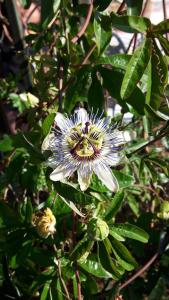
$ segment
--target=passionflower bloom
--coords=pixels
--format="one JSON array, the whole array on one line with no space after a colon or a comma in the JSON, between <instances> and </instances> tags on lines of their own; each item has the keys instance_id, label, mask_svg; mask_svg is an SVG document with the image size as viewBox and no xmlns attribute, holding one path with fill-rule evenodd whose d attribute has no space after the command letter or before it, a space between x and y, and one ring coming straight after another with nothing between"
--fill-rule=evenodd
<instances>
[{"instance_id":1,"label":"passionflower bloom","mask_svg":"<svg viewBox=\"0 0 169 300\"><path fill-rule=\"evenodd\" d=\"M53 168L54 170L50 175L50 179L54 181L63 181L66 177L70 177L77 170L79 184L82 191L86 190L90 183L93 172L97 175L100 180L113 192L117 191L119 187L117 180L111 171L110 166L117 166L121 161L124 156L123 149L123 145L131 140L134 134L127 131L120 131L110 124L110 118L108 117L102 118L102 116L98 117L97 114L91 113L89 116L84 108L80 108L70 118L59 113L56 114L54 125L42 144L42 150L50 150L54 153L48 160L47 165Z\"/></svg>"},{"instance_id":2,"label":"passionflower bloom","mask_svg":"<svg viewBox=\"0 0 169 300\"><path fill-rule=\"evenodd\" d=\"M55 233L56 229L55 230L56 221L55 217L50 209L51 208L46 208L45 210L41 211L39 211L33 215L32 221L33 227L34 225L38 233L41 237L46 238L50 235L52 235Z\"/></svg>"}]
</instances>

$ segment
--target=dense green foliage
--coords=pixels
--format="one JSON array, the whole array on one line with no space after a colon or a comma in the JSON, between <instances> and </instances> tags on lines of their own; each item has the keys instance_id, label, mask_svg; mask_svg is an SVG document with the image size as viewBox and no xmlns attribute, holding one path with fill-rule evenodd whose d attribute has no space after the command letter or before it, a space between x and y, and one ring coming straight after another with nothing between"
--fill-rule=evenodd
<instances>
[{"instance_id":1,"label":"dense green foliage","mask_svg":"<svg viewBox=\"0 0 169 300\"><path fill-rule=\"evenodd\" d=\"M25 37L26 43L24 52L31 66L32 86L30 93L18 93L18 84L21 74L1 80L0 95L2 103L7 103L17 111L16 134L4 134L0 142L0 150L2 154L0 186L0 235L0 271L1 293L10 295L17 299L61 300L66 299L116 299L121 294L125 300L138 299L167 299L169 257L168 242L169 198L168 194L169 188L169 138L168 77L169 45L165 34L169 31L169 19L154 26L149 19L141 15L142 1L127 1L122 12L105 11L111 1L94 0L89 22L81 37L77 35L89 11L89 5L83 4L79 5L77 1L57 0L41 0L41 24L28 24L29 34ZM50 153L42 153L41 146L53 123L56 111L70 114L80 105L91 111L107 112L108 100L110 96L122 107L122 111L113 118L112 122L117 124L120 129L135 130L137 138L125 147L126 161L112 170L118 181L120 190L113 195L94 174L90 187L84 192L79 190L76 173L71 180L64 183L50 181L49 176L51 169L44 164ZM118 53L109 55L107 49L115 29L135 35L142 33L142 41L132 54ZM32 223L32 215L48 207L51 209L56 219L56 233L45 239L39 235ZM155 255L157 260L130 283L125 284L129 278L145 265ZM122 117L128 112L133 113L132 122L125 124ZM22 0L24 6L29 7L32 1Z\"/></svg>"}]
</instances>

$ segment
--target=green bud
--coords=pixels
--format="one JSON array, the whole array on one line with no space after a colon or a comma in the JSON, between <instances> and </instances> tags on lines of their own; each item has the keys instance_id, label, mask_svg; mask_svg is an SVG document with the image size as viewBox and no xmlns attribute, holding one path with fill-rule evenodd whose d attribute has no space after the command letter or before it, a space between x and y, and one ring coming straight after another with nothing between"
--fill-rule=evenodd
<instances>
[{"instance_id":1,"label":"green bud","mask_svg":"<svg viewBox=\"0 0 169 300\"><path fill-rule=\"evenodd\" d=\"M88 224L87 231L88 236L90 240L101 241L105 239L108 236L109 232L109 228L106 222L99 218L92 218L89 222Z\"/></svg>"},{"instance_id":2,"label":"green bud","mask_svg":"<svg viewBox=\"0 0 169 300\"><path fill-rule=\"evenodd\" d=\"M160 212L158 213L157 214L158 217L162 219L168 220L169 218L169 203L168 201L164 201L160 206Z\"/></svg>"}]
</instances>

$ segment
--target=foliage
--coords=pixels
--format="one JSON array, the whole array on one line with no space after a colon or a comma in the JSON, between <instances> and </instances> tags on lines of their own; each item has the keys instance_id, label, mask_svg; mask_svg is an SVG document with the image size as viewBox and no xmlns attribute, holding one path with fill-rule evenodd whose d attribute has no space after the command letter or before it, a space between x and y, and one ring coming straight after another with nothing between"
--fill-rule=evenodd
<instances>
[{"instance_id":1,"label":"foliage","mask_svg":"<svg viewBox=\"0 0 169 300\"><path fill-rule=\"evenodd\" d=\"M166 34L169 30L169 20L165 20L154 26L150 20L141 15L142 1L127 1L123 11L111 12L105 11L111 1L94 0L89 23L80 38L78 33L88 12L89 5L79 4L75 1L59 0L42 0L40 24L28 24L25 53L32 70L33 86L30 91L20 93L18 89L18 78L11 77L2 80L0 91L1 101L17 111L16 134L5 133L0 142L0 149L2 158L0 184L0 229L1 233L0 244L0 273L1 293L17 299L73 299L89 299L113 299L120 294L126 299L167 299L169 255L167 248L168 242L168 222L169 158L168 154L169 146L169 110L167 105L169 48ZM126 161L112 170L119 183L120 190L113 195L93 174L91 186L84 192L80 191L76 175L67 182L52 182L49 178L51 169L44 164L50 153L42 153L41 146L44 139L51 129L57 110L70 114L79 107L83 106L89 111L107 114L107 104L110 97L122 107L121 113L114 116L112 123L118 125L121 130L135 131L137 136L125 149ZM113 54L109 55L108 49L112 35L115 29L136 35L142 33L142 41L133 53ZM49 207L56 219L56 233L45 238L39 235L32 223L33 215ZM133 274L145 264L154 254L158 255L156 262L141 276L123 286ZM132 113L132 120L127 124L124 117L127 112ZM21 3L25 7L30 7L31 1L25 0Z\"/></svg>"}]
</instances>

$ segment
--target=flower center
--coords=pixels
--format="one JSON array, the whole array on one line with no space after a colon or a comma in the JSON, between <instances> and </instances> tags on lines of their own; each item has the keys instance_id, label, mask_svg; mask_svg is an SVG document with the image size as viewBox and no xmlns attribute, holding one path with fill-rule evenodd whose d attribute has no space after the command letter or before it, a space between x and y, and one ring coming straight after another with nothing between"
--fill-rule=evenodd
<instances>
[{"instance_id":1,"label":"flower center","mask_svg":"<svg viewBox=\"0 0 169 300\"><path fill-rule=\"evenodd\" d=\"M84 127L82 124L79 124L74 127L70 130L70 134L67 140L70 149L70 153L76 158L80 160L91 160L97 157L100 153L101 147L102 149L103 139L103 135L101 131L94 125L89 122L86 122Z\"/></svg>"}]
</instances>

